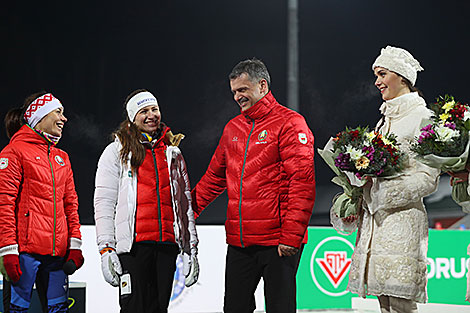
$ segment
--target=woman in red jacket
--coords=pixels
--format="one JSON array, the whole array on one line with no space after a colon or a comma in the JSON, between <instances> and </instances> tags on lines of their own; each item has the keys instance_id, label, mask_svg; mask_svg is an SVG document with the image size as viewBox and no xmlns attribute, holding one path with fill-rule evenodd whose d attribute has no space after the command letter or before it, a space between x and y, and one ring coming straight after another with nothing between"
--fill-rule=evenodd
<instances>
[{"instance_id":1,"label":"woman in red jacket","mask_svg":"<svg viewBox=\"0 0 470 313\"><path fill-rule=\"evenodd\" d=\"M10 110L5 117L5 126L10 142L0 153L0 270L4 277L4 304L6 312L28 312L34 282L39 278L44 284L44 295L47 299L47 312L68 312L67 296L68 288L68 279L63 269L64 262L74 263L73 267L80 268L83 263L79 217L78 212L78 201L70 163L67 153L55 147L62 135L63 126L67 120L64 114L64 109L59 100L49 93L42 92L29 96L22 107Z\"/></svg>"}]
</instances>

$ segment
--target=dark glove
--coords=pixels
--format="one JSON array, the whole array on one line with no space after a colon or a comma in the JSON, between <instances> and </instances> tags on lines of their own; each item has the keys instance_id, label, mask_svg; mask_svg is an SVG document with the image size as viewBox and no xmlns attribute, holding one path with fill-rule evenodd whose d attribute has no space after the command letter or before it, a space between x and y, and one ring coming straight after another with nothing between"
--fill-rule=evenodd
<instances>
[{"instance_id":1,"label":"dark glove","mask_svg":"<svg viewBox=\"0 0 470 313\"><path fill-rule=\"evenodd\" d=\"M22 273L19 262L19 256L16 254L7 254L3 256L3 266L5 270L6 273L1 273L3 274L7 274L7 279L15 283L19 280Z\"/></svg>"},{"instance_id":2,"label":"dark glove","mask_svg":"<svg viewBox=\"0 0 470 313\"><path fill-rule=\"evenodd\" d=\"M76 269L78 269L82 266L84 262L84 258L80 249L69 249L66 256L66 262L70 261L70 260L74 262L76 266Z\"/></svg>"}]
</instances>

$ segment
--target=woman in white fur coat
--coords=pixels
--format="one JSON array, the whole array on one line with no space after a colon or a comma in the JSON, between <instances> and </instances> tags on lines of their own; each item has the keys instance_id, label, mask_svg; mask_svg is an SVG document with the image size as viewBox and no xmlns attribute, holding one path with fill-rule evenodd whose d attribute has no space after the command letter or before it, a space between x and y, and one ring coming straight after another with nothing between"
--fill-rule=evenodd
<instances>
[{"instance_id":1,"label":"woman in white fur coat","mask_svg":"<svg viewBox=\"0 0 470 313\"><path fill-rule=\"evenodd\" d=\"M404 169L399 176L391 179L383 178L373 178L365 185L362 209L357 218L358 228L357 240L350 269L348 290L361 296L374 295L378 297L382 312L417 312L417 302L424 303L427 299L426 291L427 273L428 219L422 199L436 190L438 181L439 171L423 164L410 157ZM380 91L384 101L380 109L383 116L377 125L376 130L383 134L392 132L396 135L402 151L409 155L411 141L419 135L422 118L430 118L431 112L426 107L425 101L414 86L417 76L417 72L423 70L418 61L405 49L387 46L376 59L372 67L376 78L375 85ZM340 220L332 215L332 222L336 227L347 226L354 218Z\"/></svg>"}]
</instances>

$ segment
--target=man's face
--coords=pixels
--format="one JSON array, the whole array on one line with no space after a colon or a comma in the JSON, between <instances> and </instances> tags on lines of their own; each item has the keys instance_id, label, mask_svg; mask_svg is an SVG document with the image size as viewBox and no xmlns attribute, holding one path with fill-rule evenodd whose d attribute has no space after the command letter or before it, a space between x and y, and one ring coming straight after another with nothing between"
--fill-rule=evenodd
<instances>
[{"instance_id":1,"label":"man's face","mask_svg":"<svg viewBox=\"0 0 470 313\"><path fill-rule=\"evenodd\" d=\"M258 82L253 82L247 74L243 73L238 77L234 79L230 80L231 91L232 91L235 100L243 112L251 107L267 94L268 90L267 81L263 79Z\"/></svg>"}]
</instances>

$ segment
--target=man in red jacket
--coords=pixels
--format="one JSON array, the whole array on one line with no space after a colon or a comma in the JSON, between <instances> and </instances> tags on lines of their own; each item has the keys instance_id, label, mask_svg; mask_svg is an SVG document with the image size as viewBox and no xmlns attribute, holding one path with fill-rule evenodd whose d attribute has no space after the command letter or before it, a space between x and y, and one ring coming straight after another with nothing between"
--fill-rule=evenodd
<instances>
[{"instance_id":1,"label":"man in red jacket","mask_svg":"<svg viewBox=\"0 0 470 313\"><path fill-rule=\"evenodd\" d=\"M255 308L254 292L262 276L264 280L266 309L268 313L287 313L296 311L296 274L306 231L313 207L315 196L314 157L314 138L303 117L299 114L279 104L270 91L270 78L267 68L259 59L244 60L236 65L229 76L231 89L235 100L241 109L241 114L228 122L207 170L192 192L195 214L199 215L201 211L226 189L228 194L227 220L225 224L228 247L226 261L224 308L225 313L238 313L253 312Z\"/></svg>"}]
</instances>

